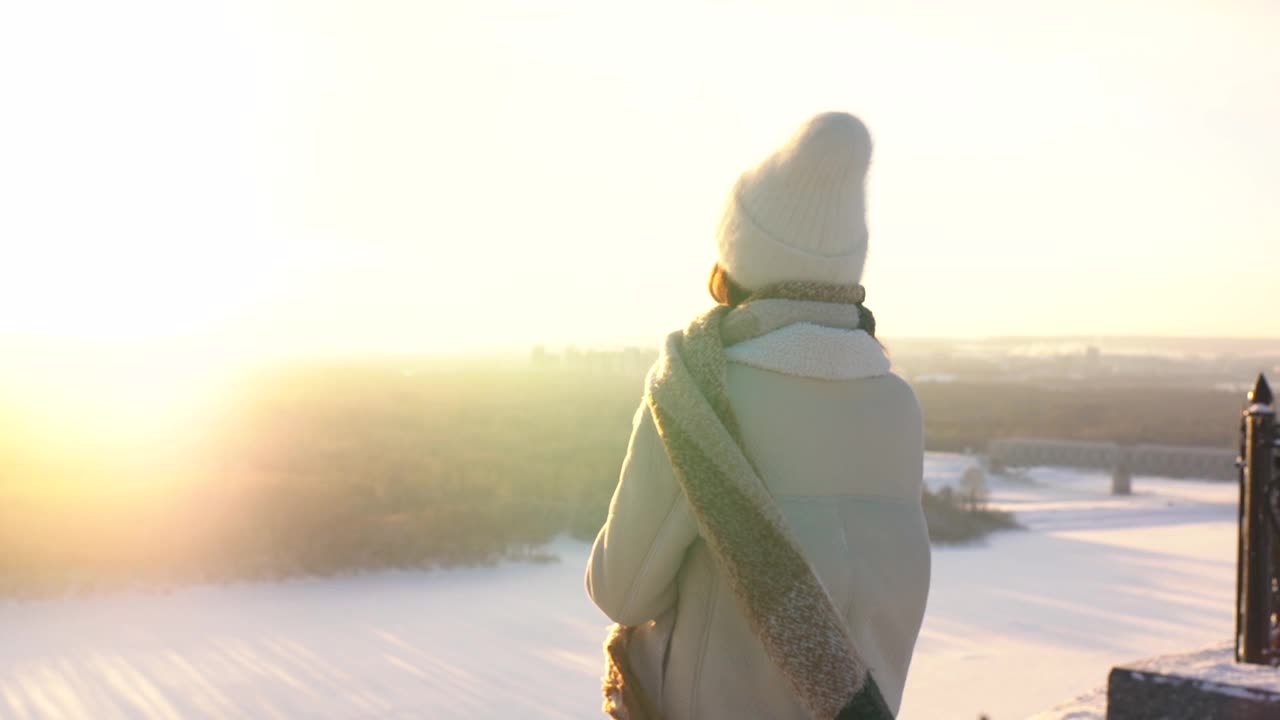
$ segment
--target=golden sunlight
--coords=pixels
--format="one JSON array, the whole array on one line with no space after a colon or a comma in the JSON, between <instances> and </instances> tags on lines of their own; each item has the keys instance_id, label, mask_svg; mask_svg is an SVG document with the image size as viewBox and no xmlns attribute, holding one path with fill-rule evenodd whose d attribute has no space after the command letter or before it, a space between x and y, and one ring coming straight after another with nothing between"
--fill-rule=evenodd
<instances>
[{"instance_id":1,"label":"golden sunlight","mask_svg":"<svg viewBox=\"0 0 1280 720\"><path fill-rule=\"evenodd\" d=\"M129 347L101 345L82 341L9 349L2 364L0 433L6 440L0 461L29 467L33 464L51 471L38 475L19 472L5 478L9 489L38 494L52 490L83 487L107 480L114 486L136 489L168 481L172 472L157 472L157 467L171 463L188 451L191 443L206 429L219 397L227 385L231 372L203 351L186 351L156 342Z\"/></svg>"}]
</instances>

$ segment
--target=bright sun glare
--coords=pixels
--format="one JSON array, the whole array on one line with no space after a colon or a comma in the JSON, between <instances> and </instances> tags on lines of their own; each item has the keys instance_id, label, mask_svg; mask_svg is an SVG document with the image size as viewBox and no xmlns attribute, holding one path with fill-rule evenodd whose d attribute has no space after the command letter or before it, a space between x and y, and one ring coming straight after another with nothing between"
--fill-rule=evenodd
<instances>
[{"instance_id":1,"label":"bright sun glare","mask_svg":"<svg viewBox=\"0 0 1280 720\"><path fill-rule=\"evenodd\" d=\"M178 337L242 353L515 350L535 344L652 345L708 302L701 283L713 258L712 231L732 178L815 110L849 109L865 117L877 141L869 187L872 236L866 282L887 337L1100 334L1280 336L1277 317L1243 319L1235 304L1260 302L1259 288L1237 282L1238 271L1273 250L1280 224L1272 198L1280 189L1280 111L1270 90L1279 62L1267 24L1213 6L1185 4L1154 14L1137 6L1095 2L1059 14L1014 3L915 14L892 3L722 6L716 2L681 3L679 24L653 12L568 0L541 7L499 0L470 4L259 3L83 5L75 22L37 2L14 8L22 22L0 23L0 66L25 69L0 76L12 112L0 142L1 238L22 240L0 268L0 340L31 335L131 343ZM937 298L964 304L963 314L941 312ZM1195 302L1171 301L1193 286Z\"/></svg>"},{"instance_id":2,"label":"bright sun glare","mask_svg":"<svg viewBox=\"0 0 1280 720\"><path fill-rule=\"evenodd\" d=\"M649 346L708 303L703 283L714 253L711 235L734 176L816 109L850 109L866 118L877 143L869 185L872 236L866 283L886 337L1013 335L1280 335L1280 315L1247 315L1234 308L1265 305L1263 285L1238 282L1239 271L1274 250L1280 224L1272 198L1280 191L1280 107L1267 100L1279 57L1263 24L1191 4L1159 15L1102 3L1064 16L1013 8L943 21L878 4L754 5L731 13L713 2L689 4L673 28L662 16L567 0L542 9L501 0L481 6L256 3L84 5L75 23L35 2L12 10L22 22L0 23L0 66L25 69L0 76L12 112L0 141L0 238L11 241L0 269L0 360L9 396L43 428L85 427L120 442L182 427L182 416L212 396L229 359L324 353L515 351L535 345ZM1088 53L1069 40L1074 31L1092 38Z\"/></svg>"},{"instance_id":3,"label":"bright sun glare","mask_svg":"<svg viewBox=\"0 0 1280 720\"><path fill-rule=\"evenodd\" d=\"M76 484L106 481L119 489L172 479L155 471L156 464L181 456L206 428L230 377L227 367L200 353L186 353L156 344L126 349L81 343L8 354L2 364L5 380L0 382L0 433L5 436L0 460L42 464L46 480ZM151 462L149 470L129 470L129 463ZM63 467L84 477L69 477L55 468Z\"/></svg>"}]
</instances>

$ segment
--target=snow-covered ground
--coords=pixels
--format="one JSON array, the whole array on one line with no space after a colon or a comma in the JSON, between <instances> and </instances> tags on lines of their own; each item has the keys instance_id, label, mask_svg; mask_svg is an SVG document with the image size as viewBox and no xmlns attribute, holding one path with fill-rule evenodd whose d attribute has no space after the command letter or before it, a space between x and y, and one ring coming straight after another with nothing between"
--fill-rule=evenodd
<instances>
[{"instance_id":1,"label":"snow-covered ground","mask_svg":"<svg viewBox=\"0 0 1280 720\"><path fill-rule=\"evenodd\" d=\"M1133 497L1110 497L1110 473L1041 469L1030 471L1031 485L992 480L994 506L1013 511L1026 530L996 534L979 547L935 548L930 602L908 681L901 717L907 720L973 719L982 711L995 720L1024 718L1104 685L1111 666L1147 657L1187 651L1230 639L1233 620L1238 489L1236 484L1135 477ZM958 475L963 458L934 455L925 470L932 483Z\"/></svg>"},{"instance_id":2,"label":"snow-covered ground","mask_svg":"<svg viewBox=\"0 0 1280 720\"><path fill-rule=\"evenodd\" d=\"M392 718L596 718L598 713L599 644L607 621L586 599L580 582L588 546L563 539L549 548L563 557L561 563L417 572L385 572L353 577L191 588L167 594L127 594L26 603L0 603L0 718L165 718ZM935 548L931 597L900 717L906 720L973 720L983 711L993 720L1025 718L1101 685L1111 665L1223 642L1232 634L1236 485L1135 477L1133 497L1111 498L1107 474L1040 469L1026 483L992 480L994 504L1014 511L1027 530L999 533L980 545ZM954 481L971 461L959 455L930 455L926 471L932 486Z\"/></svg>"}]
</instances>

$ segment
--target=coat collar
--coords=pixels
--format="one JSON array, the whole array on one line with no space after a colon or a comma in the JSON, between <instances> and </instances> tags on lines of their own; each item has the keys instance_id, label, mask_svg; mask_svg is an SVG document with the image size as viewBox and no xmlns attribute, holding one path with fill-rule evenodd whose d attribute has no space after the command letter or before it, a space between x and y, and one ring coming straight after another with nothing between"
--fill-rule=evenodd
<instances>
[{"instance_id":1,"label":"coat collar","mask_svg":"<svg viewBox=\"0 0 1280 720\"><path fill-rule=\"evenodd\" d=\"M761 335L732 345L725 349L726 359L731 362L789 375L827 380L853 380L889 374L891 363L882 346L864 330L829 326L812 322L793 322Z\"/></svg>"}]
</instances>

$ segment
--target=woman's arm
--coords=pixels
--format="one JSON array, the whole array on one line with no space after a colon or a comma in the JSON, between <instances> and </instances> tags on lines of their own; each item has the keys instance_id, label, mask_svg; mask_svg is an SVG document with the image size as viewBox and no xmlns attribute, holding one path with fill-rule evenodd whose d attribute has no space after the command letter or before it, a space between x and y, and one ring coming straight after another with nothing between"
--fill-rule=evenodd
<instances>
[{"instance_id":1,"label":"woman's arm","mask_svg":"<svg viewBox=\"0 0 1280 720\"><path fill-rule=\"evenodd\" d=\"M675 603L675 580L686 550L698 534L686 500L675 478L664 446L647 405L643 402L634 419L631 440L607 518L594 544L586 575L587 592L606 615L622 625L639 625L656 617Z\"/></svg>"}]
</instances>

